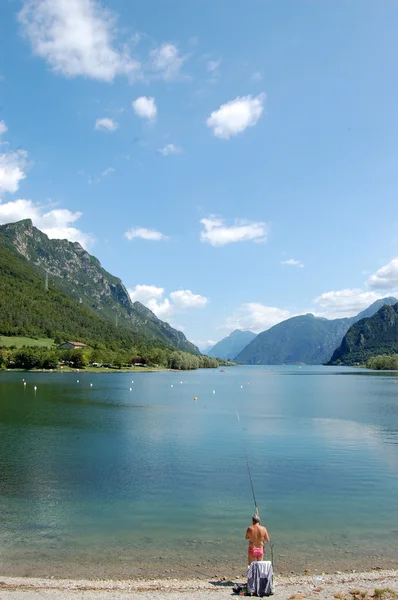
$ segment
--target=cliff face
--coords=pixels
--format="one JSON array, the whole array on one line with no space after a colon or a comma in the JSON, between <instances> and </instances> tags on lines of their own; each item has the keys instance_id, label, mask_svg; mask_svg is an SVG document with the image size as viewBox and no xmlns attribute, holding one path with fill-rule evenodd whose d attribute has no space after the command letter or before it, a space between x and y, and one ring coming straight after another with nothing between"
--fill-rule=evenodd
<instances>
[{"instance_id":1,"label":"cliff face","mask_svg":"<svg viewBox=\"0 0 398 600\"><path fill-rule=\"evenodd\" d=\"M168 344L187 351L199 353L197 347L190 343L183 334L161 321L148 309L137 303L133 304L127 291L121 280L107 272L101 265L98 259L85 251L79 243L73 243L66 240L51 239L35 227L30 219L0 226L0 232L6 245L24 257L43 277L47 276L50 284L55 286L86 307L113 323L117 323L145 337L162 340Z\"/></svg>"}]
</instances>

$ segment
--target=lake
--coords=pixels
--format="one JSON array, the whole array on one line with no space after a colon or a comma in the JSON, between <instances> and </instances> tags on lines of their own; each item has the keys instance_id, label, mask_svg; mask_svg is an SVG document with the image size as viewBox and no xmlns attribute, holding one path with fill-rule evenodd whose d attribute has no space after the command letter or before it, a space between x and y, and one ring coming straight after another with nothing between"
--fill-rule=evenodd
<instances>
[{"instance_id":1,"label":"lake","mask_svg":"<svg viewBox=\"0 0 398 600\"><path fill-rule=\"evenodd\" d=\"M124 374L0 373L0 574L87 577L181 576L186 577L236 576L245 572L247 543L244 538L254 507L246 459L247 454L260 514L271 535L276 571L285 573L300 572L307 568L314 572L396 566L398 526L398 374L344 368L283 366L228 368L224 373L217 370Z\"/></svg>"}]
</instances>

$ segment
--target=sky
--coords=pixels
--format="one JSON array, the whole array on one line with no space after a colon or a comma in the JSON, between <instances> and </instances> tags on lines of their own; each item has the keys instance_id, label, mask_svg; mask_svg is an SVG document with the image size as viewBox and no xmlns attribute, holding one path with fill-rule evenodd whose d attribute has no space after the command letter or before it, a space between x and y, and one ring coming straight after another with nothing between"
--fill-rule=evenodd
<instances>
[{"instance_id":1,"label":"sky","mask_svg":"<svg viewBox=\"0 0 398 600\"><path fill-rule=\"evenodd\" d=\"M382 296L398 294L398 60L397 43L398 3L394 0L216 0L129 0L0 0L0 35L3 51L0 55L0 224L28 218L50 237L80 242L111 273L121 278L133 300L139 300L204 349L238 328L260 332L289 317L310 312L328 319L354 315Z\"/></svg>"}]
</instances>

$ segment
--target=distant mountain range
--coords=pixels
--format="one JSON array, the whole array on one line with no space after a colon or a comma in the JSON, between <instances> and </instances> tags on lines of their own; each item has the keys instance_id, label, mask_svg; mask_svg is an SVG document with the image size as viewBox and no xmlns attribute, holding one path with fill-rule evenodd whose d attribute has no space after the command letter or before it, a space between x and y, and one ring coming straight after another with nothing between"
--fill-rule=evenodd
<instances>
[{"instance_id":1,"label":"distant mountain range","mask_svg":"<svg viewBox=\"0 0 398 600\"><path fill-rule=\"evenodd\" d=\"M290 318L259 334L235 357L235 361L245 364L293 364L297 363L314 364L321 364L329 360L334 351L339 345L350 327L359 320L374 315L383 305L394 305L398 300L390 296L374 303L355 317L330 320L309 314Z\"/></svg>"},{"instance_id":2,"label":"distant mountain range","mask_svg":"<svg viewBox=\"0 0 398 600\"><path fill-rule=\"evenodd\" d=\"M256 337L256 334L250 331L245 331L237 329L228 336L216 343L212 348L207 350L207 355L214 358L221 358L225 360L232 360L236 355L240 353L243 348Z\"/></svg>"},{"instance_id":3,"label":"distant mountain range","mask_svg":"<svg viewBox=\"0 0 398 600\"><path fill-rule=\"evenodd\" d=\"M193 353L199 354L198 348L186 339L185 335L159 319L147 308L138 302L132 302L128 293L121 280L107 272L96 258L88 253L77 243L72 243L66 240L50 239L42 232L34 227L30 219L0 226L0 247L3 259L2 284L0 292L4 310L0 317L0 333L10 332L9 335L20 335L12 332L34 327L39 333L44 335L46 330L66 335L78 335L78 329L73 322L73 311L71 316L56 314L48 301L48 297L44 292L47 286L49 292L57 297L59 302L58 313L62 312L60 307L67 304L75 307L76 321L79 314L82 321L81 336L92 339L89 322L97 332L99 320L103 322L108 336L112 327L116 337L123 335L135 340L146 340ZM13 294L18 284L21 295L21 301L26 304L18 310L12 308L15 303ZM51 327L46 322L46 316L50 311L52 316ZM40 281L40 295L35 292ZM43 312L40 302L48 308ZM24 273L26 279L17 273ZM38 311L42 317L37 318Z\"/></svg>"},{"instance_id":4,"label":"distant mountain range","mask_svg":"<svg viewBox=\"0 0 398 600\"><path fill-rule=\"evenodd\" d=\"M340 364L349 365L366 363L369 358L379 355L387 355L398 354L398 303L392 305L386 305L380 308L373 316L366 318L360 320L351 326L345 335L340 345L334 352L328 364L333 365Z\"/></svg>"}]
</instances>

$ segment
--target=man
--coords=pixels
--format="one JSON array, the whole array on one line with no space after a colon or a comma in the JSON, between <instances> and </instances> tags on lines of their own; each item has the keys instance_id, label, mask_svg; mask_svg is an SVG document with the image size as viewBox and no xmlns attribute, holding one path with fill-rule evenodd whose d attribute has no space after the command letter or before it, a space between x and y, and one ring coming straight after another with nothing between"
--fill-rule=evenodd
<instances>
[{"instance_id":1,"label":"man","mask_svg":"<svg viewBox=\"0 0 398 600\"><path fill-rule=\"evenodd\" d=\"M270 538L268 532L266 528L260 525L260 518L258 514L254 514L252 517L252 526L248 527L245 538L249 540L248 553L248 562L249 566L254 560L262 560L264 553L264 541L270 542Z\"/></svg>"}]
</instances>

